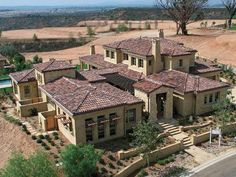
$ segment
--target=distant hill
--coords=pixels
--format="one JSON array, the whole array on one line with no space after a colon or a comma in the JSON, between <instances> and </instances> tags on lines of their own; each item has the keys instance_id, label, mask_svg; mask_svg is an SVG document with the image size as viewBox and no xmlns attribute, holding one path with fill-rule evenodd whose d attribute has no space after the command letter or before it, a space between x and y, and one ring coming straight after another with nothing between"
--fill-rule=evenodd
<instances>
[{"instance_id":1,"label":"distant hill","mask_svg":"<svg viewBox=\"0 0 236 177\"><path fill-rule=\"evenodd\" d=\"M169 19L166 15L164 10L160 9L152 8L114 8L116 9L111 8L107 9L107 8L97 10L83 11L81 10L79 11L73 8L64 9L60 9L55 10L45 11L33 11L31 14L29 10L27 13L17 13L17 11L12 12L12 11L5 13L11 13L11 15L6 15L1 17L2 13L0 11L0 29L5 30L24 29L28 29L48 27L63 27L76 26L80 21L91 20L152 20L156 19L161 20L167 20ZM204 8L205 19L224 19L226 16L226 10L223 8Z\"/></svg>"}]
</instances>

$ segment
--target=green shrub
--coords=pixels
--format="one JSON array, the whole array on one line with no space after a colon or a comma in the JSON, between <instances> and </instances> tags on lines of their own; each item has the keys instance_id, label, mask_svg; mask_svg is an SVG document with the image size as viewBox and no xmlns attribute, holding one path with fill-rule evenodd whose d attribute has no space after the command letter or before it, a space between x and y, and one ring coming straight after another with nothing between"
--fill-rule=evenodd
<instances>
[{"instance_id":1,"label":"green shrub","mask_svg":"<svg viewBox=\"0 0 236 177\"><path fill-rule=\"evenodd\" d=\"M42 141L41 139L37 139L37 141L35 141L39 144L43 142Z\"/></svg>"},{"instance_id":2,"label":"green shrub","mask_svg":"<svg viewBox=\"0 0 236 177\"><path fill-rule=\"evenodd\" d=\"M106 164L103 158L101 158L99 162L100 164L105 165Z\"/></svg>"},{"instance_id":3,"label":"green shrub","mask_svg":"<svg viewBox=\"0 0 236 177\"><path fill-rule=\"evenodd\" d=\"M45 147L44 145L45 150L50 150L50 147L46 145Z\"/></svg>"},{"instance_id":4,"label":"green shrub","mask_svg":"<svg viewBox=\"0 0 236 177\"><path fill-rule=\"evenodd\" d=\"M118 160L117 163L118 166L123 166L123 163L122 162Z\"/></svg>"},{"instance_id":5,"label":"green shrub","mask_svg":"<svg viewBox=\"0 0 236 177\"><path fill-rule=\"evenodd\" d=\"M33 116L37 116L38 114L38 110L36 108L32 108L31 110L30 108L30 115Z\"/></svg>"},{"instance_id":6,"label":"green shrub","mask_svg":"<svg viewBox=\"0 0 236 177\"><path fill-rule=\"evenodd\" d=\"M163 173L159 176L166 177L177 177L181 176L181 174L186 170L182 167L178 167L174 166L172 167L167 168L164 172L163 170Z\"/></svg>"},{"instance_id":7,"label":"green shrub","mask_svg":"<svg viewBox=\"0 0 236 177\"><path fill-rule=\"evenodd\" d=\"M111 162L108 164L109 168L114 169L115 169L115 167Z\"/></svg>"},{"instance_id":8,"label":"green shrub","mask_svg":"<svg viewBox=\"0 0 236 177\"><path fill-rule=\"evenodd\" d=\"M116 160L113 155L109 154L108 157L110 160L115 161Z\"/></svg>"},{"instance_id":9,"label":"green shrub","mask_svg":"<svg viewBox=\"0 0 236 177\"><path fill-rule=\"evenodd\" d=\"M48 135L46 135L44 136L47 141L50 137L49 135Z\"/></svg>"},{"instance_id":10,"label":"green shrub","mask_svg":"<svg viewBox=\"0 0 236 177\"><path fill-rule=\"evenodd\" d=\"M27 129L26 133L27 135L31 135L31 134Z\"/></svg>"},{"instance_id":11,"label":"green shrub","mask_svg":"<svg viewBox=\"0 0 236 177\"><path fill-rule=\"evenodd\" d=\"M43 146L47 146L45 142L42 142L41 145Z\"/></svg>"},{"instance_id":12,"label":"green shrub","mask_svg":"<svg viewBox=\"0 0 236 177\"><path fill-rule=\"evenodd\" d=\"M117 33L124 32L128 31L130 29L124 24L119 24L116 30Z\"/></svg>"},{"instance_id":13,"label":"green shrub","mask_svg":"<svg viewBox=\"0 0 236 177\"><path fill-rule=\"evenodd\" d=\"M58 136L58 133L56 132L51 133L54 135L52 136Z\"/></svg>"},{"instance_id":14,"label":"green shrub","mask_svg":"<svg viewBox=\"0 0 236 177\"><path fill-rule=\"evenodd\" d=\"M157 163L161 165L165 165L169 163L176 161L175 160L174 156L169 156L169 157L157 160Z\"/></svg>"},{"instance_id":15,"label":"green shrub","mask_svg":"<svg viewBox=\"0 0 236 177\"><path fill-rule=\"evenodd\" d=\"M147 20L145 23L145 28L146 30L150 30L151 29L151 25Z\"/></svg>"},{"instance_id":16,"label":"green shrub","mask_svg":"<svg viewBox=\"0 0 236 177\"><path fill-rule=\"evenodd\" d=\"M34 140L36 140L38 138L34 135L33 135L30 137Z\"/></svg>"},{"instance_id":17,"label":"green shrub","mask_svg":"<svg viewBox=\"0 0 236 177\"><path fill-rule=\"evenodd\" d=\"M144 177L148 175L148 173L143 169L138 173L137 177Z\"/></svg>"},{"instance_id":18,"label":"green shrub","mask_svg":"<svg viewBox=\"0 0 236 177\"><path fill-rule=\"evenodd\" d=\"M43 136L42 134L38 136L40 140L41 139L45 139L44 134Z\"/></svg>"}]
</instances>

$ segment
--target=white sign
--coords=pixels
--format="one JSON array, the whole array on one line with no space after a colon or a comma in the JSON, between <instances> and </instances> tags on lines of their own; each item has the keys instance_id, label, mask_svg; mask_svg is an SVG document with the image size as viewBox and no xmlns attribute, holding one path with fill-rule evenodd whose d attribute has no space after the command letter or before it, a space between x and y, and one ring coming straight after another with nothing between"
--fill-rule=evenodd
<instances>
[{"instance_id":1,"label":"white sign","mask_svg":"<svg viewBox=\"0 0 236 177\"><path fill-rule=\"evenodd\" d=\"M214 135L220 135L221 134L221 130L218 128L216 129L211 130L211 133Z\"/></svg>"}]
</instances>

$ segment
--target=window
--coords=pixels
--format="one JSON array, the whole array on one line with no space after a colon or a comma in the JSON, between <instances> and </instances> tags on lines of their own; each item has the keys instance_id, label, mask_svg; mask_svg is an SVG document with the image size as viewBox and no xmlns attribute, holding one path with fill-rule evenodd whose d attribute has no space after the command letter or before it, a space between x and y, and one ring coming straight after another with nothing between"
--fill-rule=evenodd
<instances>
[{"instance_id":1,"label":"window","mask_svg":"<svg viewBox=\"0 0 236 177\"><path fill-rule=\"evenodd\" d=\"M124 52L123 56L123 60L128 60L129 58L128 54L125 54Z\"/></svg>"},{"instance_id":2,"label":"window","mask_svg":"<svg viewBox=\"0 0 236 177\"><path fill-rule=\"evenodd\" d=\"M212 103L213 101L213 94L210 94L209 101L209 103Z\"/></svg>"},{"instance_id":3,"label":"window","mask_svg":"<svg viewBox=\"0 0 236 177\"><path fill-rule=\"evenodd\" d=\"M105 137L105 127L104 123L101 122L105 119L105 118L104 114L103 116L99 116L97 117L98 123L98 139L101 139Z\"/></svg>"},{"instance_id":4,"label":"window","mask_svg":"<svg viewBox=\"0 0 236 177\"><path fill-rule=\"evenodd\" d=\"M136 65L136 58L132 57L131 58L131 65Z\"/></svg>"},{"instance_id":5,"label":"window","mask_svg":"<svg viewBox=\"0 0 236 177\"><path fill-rule=\"evenodd\" d=\"M149 66L153 65L152 64L152 61L150 59L149 61Z\"/></svg>"},{"instance_id":6,"label":"window","mask_svg":"<svg viewBox=\"0 0 236 177\"><path fill-rule=\"evenodd\" d=\"M138 61L138 67L142 67L143 69L143 61L144 60L140 59Z\"/></svg>"},{"instance_id":7,"label":"window","mask_svg":"<svg viewBox=\"0 0 236 177\"><path fill-rule=\"evenodd\" d=\"M179 61L179 67L182 67L183 65L183 60L181 58Z\"/></svg>"},{"instance_id":8,"label":"window","mask_svg":"<svg viewBox=\"0 0 236 177\"><path fill-rule=\"evenodd\" d=\"M136 120L136 109L130 109L132 110L128 110L127 115L127 117L126 122L128 123L137 121Z\"/></svg>"},{"instance_id":9,"label":"window","mask_svg":"<svg viewBox=\"0 0 236 177\"><path fill-rule=\"evenodd\" d=\"M107 49L106 51L106 57L109 57L110 55L109 51Z\"/></svg>"},{"instance_id":10,"label":"window","mask_svg":"<svg viewBox=\"0 0 236 177\"><path fill-rule=\"evenodd\" d=\"M207 104L207 101L208 97L206 95L204 98L204 104Z\"/></svg>"},{"instance_id":11,"label":"window","mask_svg":"<svg viewBox=\"0 0 236 177\"><path fill-rule=\"evenodd\" d=\"M26 95L30 94L30 86L24 86L24 94Z\"/></svg>"},{"instance_id":12,"label":"window","mask_svg":"<svg viewBox=\"0 0 236 177\"><path fill-rule=\"evenodd\" d=\"M117 117L116 113L111 113L109 116L110 122L109 120L110 132L110 136L116 135L116 121L112 120L112 119Z\"/></svg>"},{"instance_id":13,"label":"window","mask_svg":"<svg viewBox=\"0 0 236 177\"><path fill-rule=\"evenodd\" d=\"M111 58L114 59L115 57L114 56L114 52L111 52Z\"/></svg>"},{"instance_id":14,"label":"window","mask_svg":"<svg viewBox=\"0 0 236 177\"><path fill-rule=\"evenodd\" d=\"M58 114L60 114L60 108L58 106Z\"/></svg>"},{"instance_id":15,"label":"window","mask_svg":"<svg viewBox=\"0 0 236 177\"><path fill-rule=\"evenodd\" d=\"M42 83L42 77L38 72L37 74L37 79L39 83Z\"/></svg>"},{"instance_id":16,"label":"window","mask_svg":"<svg viewBox=\"0 0 236 177\"><path fill-rule=\"evenodd\" d=\"M217 92L215 95L215 102L218 102L219 101L220 93L221 92Z\"/></svg>"},{"instance_id":17,"label":"window","mask_svg":"<svg viewBox=\"0 0 236 177\"><path fill-rule=\"evenodd\" d=\"M93 131L91 125L90 127L88 126L89 122L94 121L91 119L87 119L86 121L85 119L86 133L86 142L90 142L93 141Z\"/></svg>"}]
</instances>

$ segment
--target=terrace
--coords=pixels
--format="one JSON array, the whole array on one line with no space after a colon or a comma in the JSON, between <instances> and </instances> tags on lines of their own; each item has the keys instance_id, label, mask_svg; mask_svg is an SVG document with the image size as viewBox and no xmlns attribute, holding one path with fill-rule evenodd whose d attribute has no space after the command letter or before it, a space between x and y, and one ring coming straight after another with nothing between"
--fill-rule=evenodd
<instances>
[{"instance_id":1,"label":"terrace","mask_svg":"<svg viewBox=\"0 0 236 177\"><path fill-rule=\"evenodd\" d=\"M47 110L47 102L43 101L44 100L40 97L36 97L38 98L29 99L20 101L17 102L17 112L19 113L21 117L28 117L37 115L38 112L42 112Z\"/></svg>"}]
</instances>

